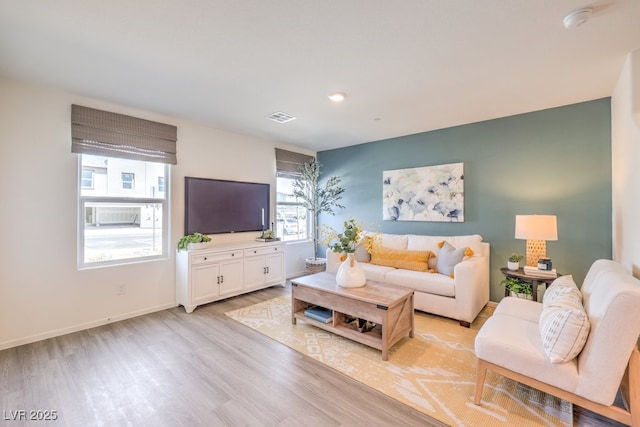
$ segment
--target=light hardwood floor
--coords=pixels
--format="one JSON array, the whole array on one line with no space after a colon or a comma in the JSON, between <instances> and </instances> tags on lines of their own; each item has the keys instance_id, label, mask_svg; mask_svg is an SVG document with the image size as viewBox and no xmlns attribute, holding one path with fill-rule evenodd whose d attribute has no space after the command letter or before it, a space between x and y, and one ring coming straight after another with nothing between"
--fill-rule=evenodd
<instances>
[{"instance_id":1,"label":"light hardwood floor","mask_svg":"<svg viewBox=\"0 0 640 427\"><path fill-rule=\"evenodd\" d=\"M339 373L226 317L223 313L291 292L289 285L285 288L275 287L203 306L188 314L180 307L10 349L0 352L0 425L23 425L27 423L11 420L16 417L38 415L29 411L56 411L58 419L49 423L40 421L31 424L65 426L409 426L439 426L443 424ZM616 425L578 409L574 417L578 426Z\"/></svg>"}]
</instances>

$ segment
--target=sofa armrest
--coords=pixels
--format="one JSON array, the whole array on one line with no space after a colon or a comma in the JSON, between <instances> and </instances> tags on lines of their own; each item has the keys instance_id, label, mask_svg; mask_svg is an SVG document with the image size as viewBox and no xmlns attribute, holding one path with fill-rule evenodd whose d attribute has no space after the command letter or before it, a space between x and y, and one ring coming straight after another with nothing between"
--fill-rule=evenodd
<instances>
[{"instance_id":1,"label":"sofa armrest","mask_svg":"<svg viewBox=\"0 0 640 427\"><path fill-rule=\"evenodd\" d=\"M341 258L345 253L337 253L328 248L326 250L326 271L336 273L339 267L342 262Z\"/></svg>"},{"instance_id":2,"label":"sofa armrest","mask_svg":"<svg viewBox=\"0 0 640 427\"><path fill-rule=\"evenodd\" d=\"M490 294L489 277L489 256L475 256L462 261L454 267L454 284L457 316L458 320L465 321L471 323L486 304L488 303ZM482 244L489 246L486 242ZM483 252L488 253L488 249Z\"/></svg>"}]
</instances>

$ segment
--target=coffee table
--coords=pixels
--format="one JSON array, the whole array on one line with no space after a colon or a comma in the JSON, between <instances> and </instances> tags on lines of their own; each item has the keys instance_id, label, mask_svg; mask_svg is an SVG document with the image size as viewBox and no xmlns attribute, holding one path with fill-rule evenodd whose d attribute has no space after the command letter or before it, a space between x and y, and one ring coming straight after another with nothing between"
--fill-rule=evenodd
<instances>
[{"instance_id":1,"label":"coffee table","mask_svg":"<svg viewBox=\"0 0 640 427\"><path fill-rule=\"evenodd\" d=\"M414 333L414 289L385 285L371 281L361 288L344 288L336 285L335 274L327 272L322 272L292 279L292 323L299 319L309 324L382 351L382 360L388 360L388 349L407 334L412 338ZM310 306L320 306L333 310L333 317L329 323L323 323L305 316L303 311ZM348 316L367 320L381 326L368 332L360 332L352 328L346 320Z\"/></svg>"}]
</instances>

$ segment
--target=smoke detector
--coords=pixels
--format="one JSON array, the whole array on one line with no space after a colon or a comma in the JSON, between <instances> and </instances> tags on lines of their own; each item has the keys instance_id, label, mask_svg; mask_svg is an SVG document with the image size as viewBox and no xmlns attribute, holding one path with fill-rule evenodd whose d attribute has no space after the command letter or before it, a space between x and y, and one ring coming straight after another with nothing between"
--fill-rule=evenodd
<instances>
[{"instance_id":1,"label":"smoke detector","mask_svg":"<svg viewBox=\"0 0 640 427\"><path fill-rule=\"evenodd\" d=\"M563 23L566 29L571 29L576 28L588 21L593 13L593 8L589 7L585 7L574 11L569 14L563 19Z\"/></svg>"}]
</instances>

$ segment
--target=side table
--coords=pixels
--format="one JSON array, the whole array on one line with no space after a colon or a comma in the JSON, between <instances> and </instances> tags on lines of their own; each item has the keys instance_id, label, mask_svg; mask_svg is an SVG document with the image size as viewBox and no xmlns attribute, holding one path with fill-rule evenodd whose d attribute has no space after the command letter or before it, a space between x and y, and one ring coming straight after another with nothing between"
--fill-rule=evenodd
<instances>
[{"instance_id":1,"label":"side table","mask_svg":"<svg viewBox=\"0 0 640 427\"><path fill-rule=\"evenodd\" d=\"M525 274L523 268L519 268L518 270L510 270L506 267L502 267L500 270L503 275L507 277L512 277L520 279L531 284L532 288L532 297L533 301L537 301L537 289L540 284L545 284L545 286L551 284L556 278L562 276L558 273L557 277L547 277L533 276ZM505 296L509 296L509 291L505 286Z\"/></svg>"}]
</instances>

